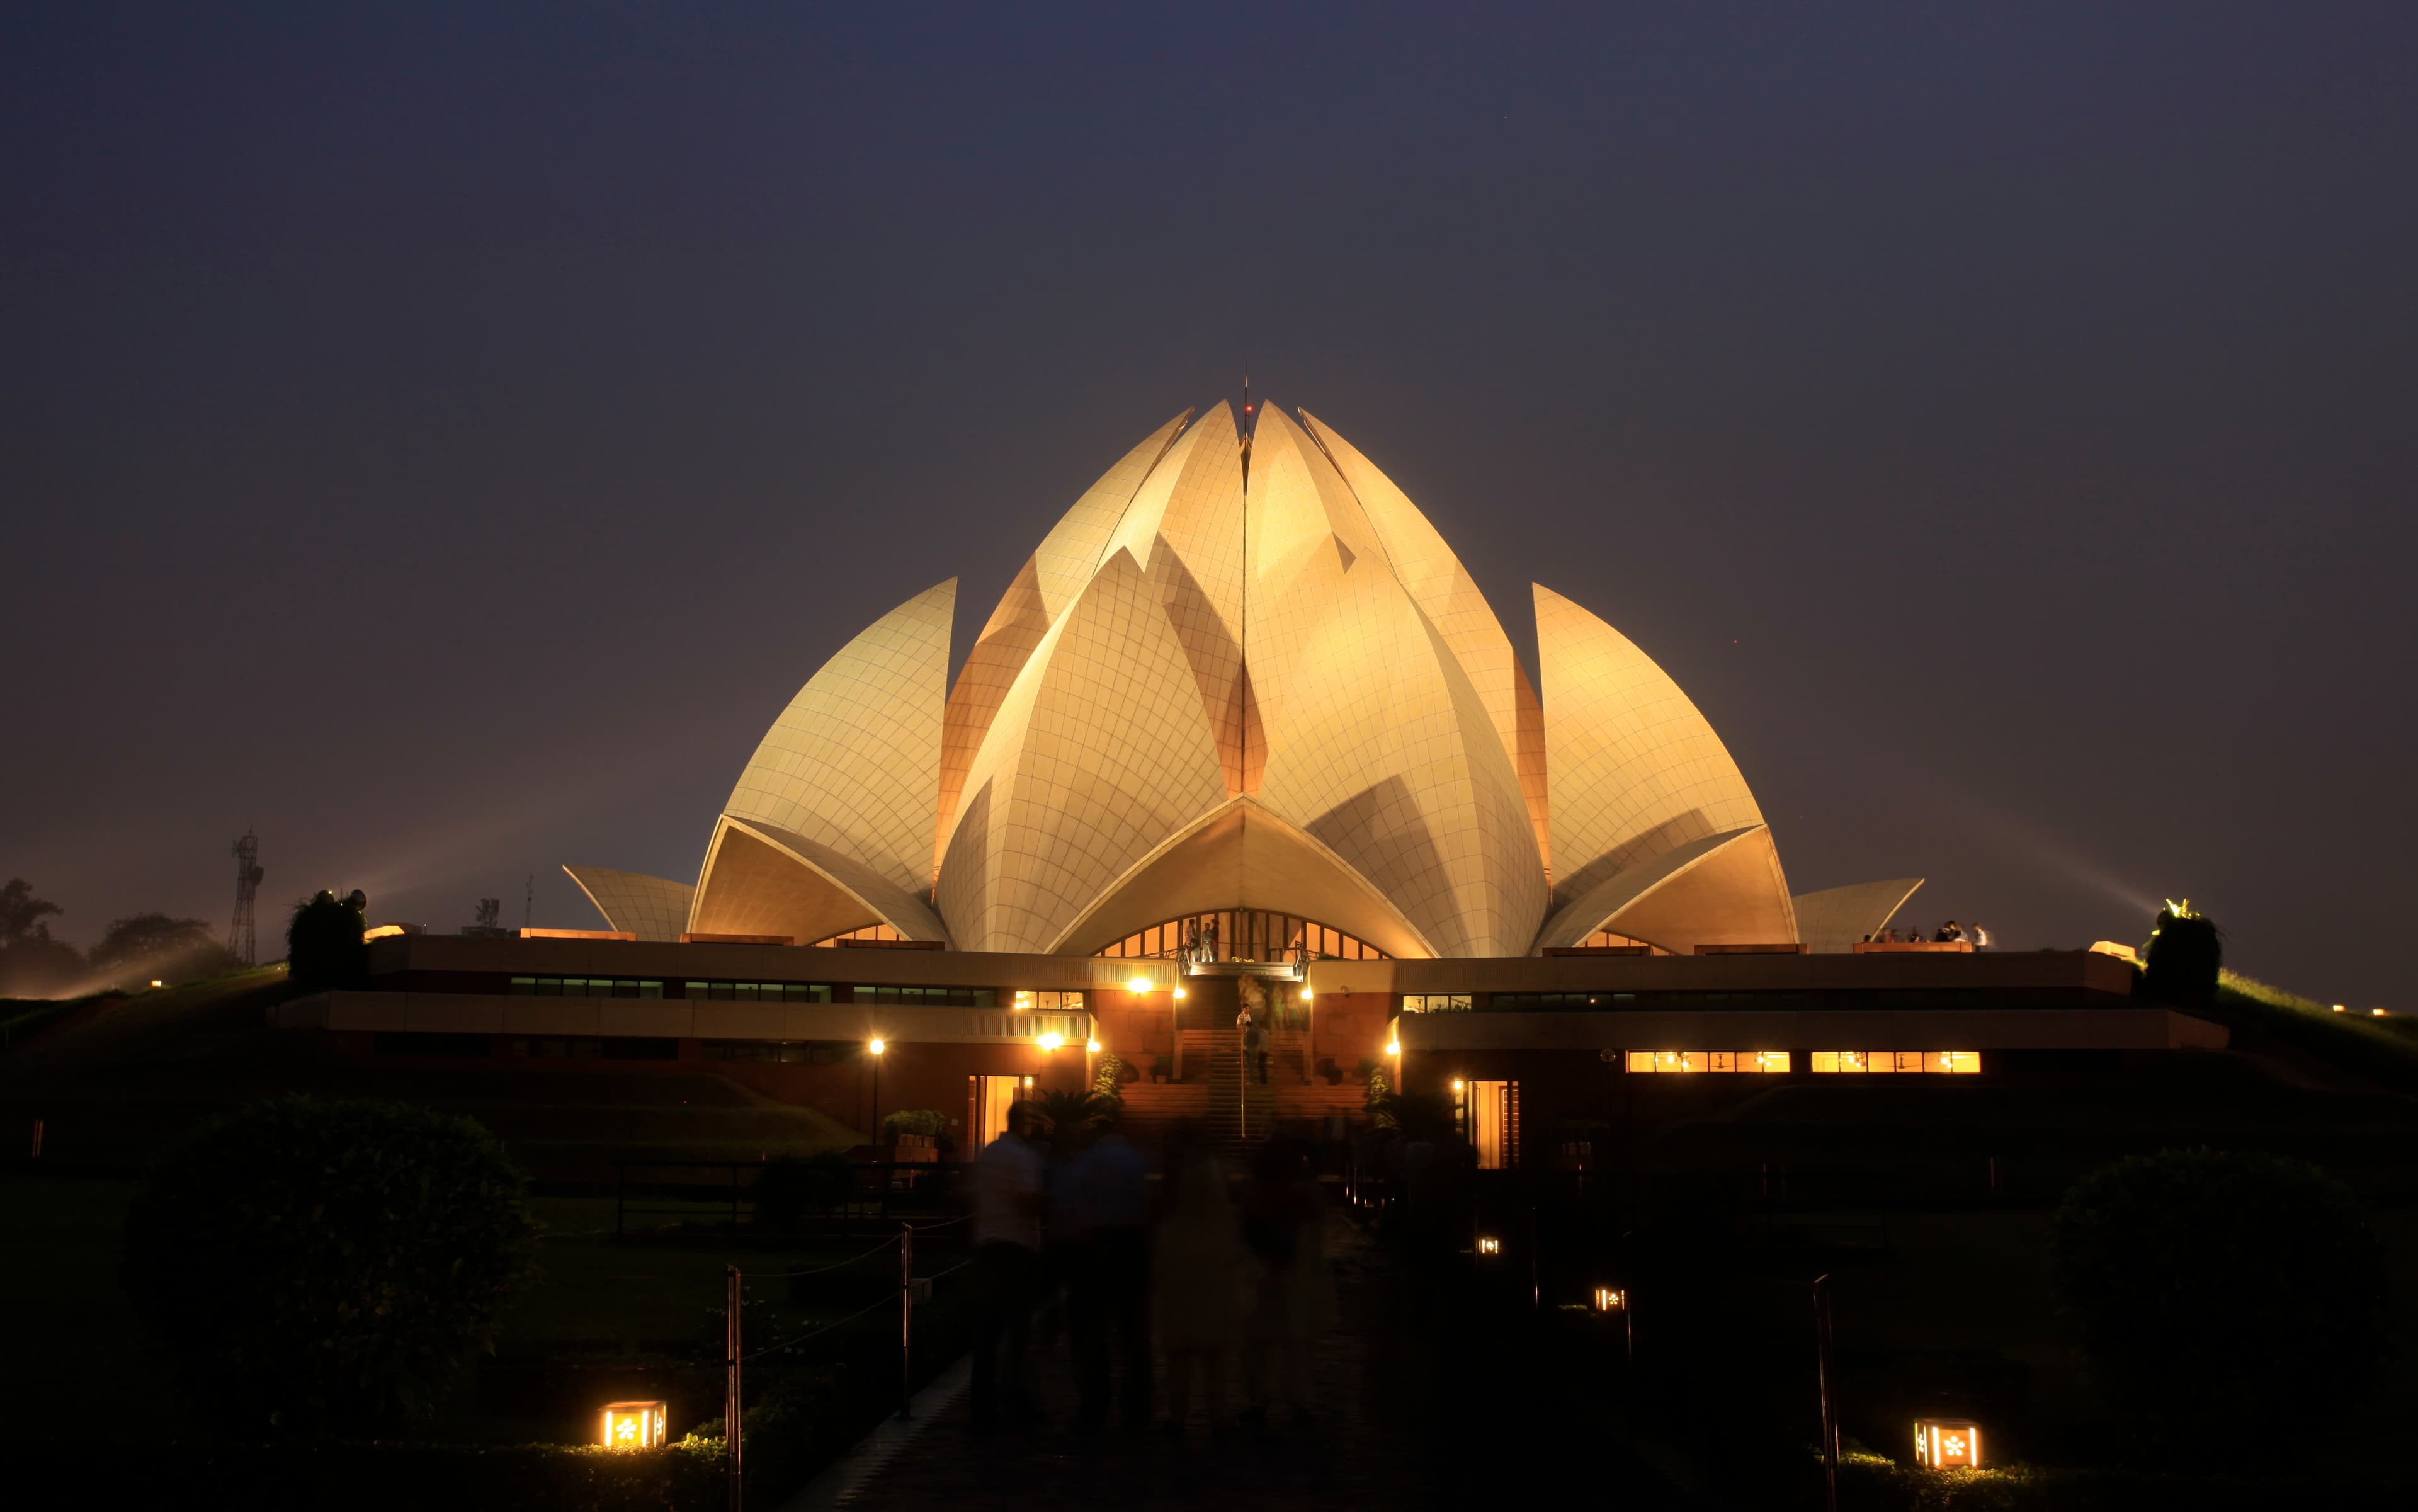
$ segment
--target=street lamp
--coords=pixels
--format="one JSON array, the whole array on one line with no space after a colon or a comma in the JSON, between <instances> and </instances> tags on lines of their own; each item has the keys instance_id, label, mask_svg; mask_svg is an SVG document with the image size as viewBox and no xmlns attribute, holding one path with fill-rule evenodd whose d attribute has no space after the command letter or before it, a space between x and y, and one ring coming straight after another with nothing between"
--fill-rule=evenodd
<instances>
[{"instance_id":1,"label":"street lamp","mask_svg":"<svg viewBox=\"0 0 2418 1512\"><path fill-rule=\"evenodd\" d=\"M886 1051L886 1041L879 1036L870 1040L867 1047L873 1059L873 1123L877 1145L880 1135L880 1117L879 1109L880 1074L881 1059Z\"/></svg>"}]
</instances>

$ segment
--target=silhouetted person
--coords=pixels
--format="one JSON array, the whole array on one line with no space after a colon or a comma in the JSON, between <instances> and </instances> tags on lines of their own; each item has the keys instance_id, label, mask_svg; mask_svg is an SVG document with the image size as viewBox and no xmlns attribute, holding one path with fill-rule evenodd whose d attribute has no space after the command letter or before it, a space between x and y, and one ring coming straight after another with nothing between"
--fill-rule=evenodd
<instances>
[{"instance_id":1,"label":"silhouetted person","mask_svg":"<svg viewBox=\"0 0 2418 1512\"><path fill-rule=\"evenodd\" d=\"M1033 1413L1024 1374L1032 1309L1038 1279L1042 1216L1046 1201L1044 1159L1029 1141L1038 1115L1032 1104L1018 1101L1009 1107L1007 1130L979 1153L974 1171L974 1260L977 1319L972 1378L972 1415L978 1426L996 1424L1005 1413L1021 1418Z\"/></svg>"},{"instance_id":2,"label":"silhouetted person","mask_svg":"<svg viewBox=\"0 0 2418 1512\"><path fill-rule=\"evenodd\" d=\"M1227 1356L1237 1324L1236 1292L1245 1262L1238 1226L1219 1163L1192 1130L1179 1129L1170 1142L1163 1213L1153 1245L1153 1300L1158 1341L1166 1358L1169 1431L1180 1434L1188 1420L1196 1377L1201 1385L1213 1425L1225 1417Z\"/></svg>"},{"instance_id":3,"label":"silhouetted person","mask_svg":"<svg viewBox=\"0 0 2418 1512\"><path fill-rule=\"evenodd\" d=\"M1152 1197L1147 1158L1119 1132L1111 1110L1093 1142L1073 1163L1069 1209L1071 1226L1069 1291L1075 1359L1083 1424L1096 1427L1107 1420L1113 1397L1128 1428L1147 1425L1152 1404L1150 1311Z\"/></svg>"},{"instance_id":4,"label":"silhouetted person","mask_svg":"<svg viewBox=\"0 0 2418 1512\"><path fill-rule=\"evenodd\" d=\"M1977 922L1969 926L1967 933L1968 939L1976 951L1986 950L1990 945L1990 938L1985 928Z\"/></svg>"},{"instance_id":5,"label":"silhouetted person","mask_svg":"<svg viewBox=\"0 0 2418 1512\"><path fill-rule=\"evenodd\" d=\"M1332 1288L1325 1254L1326 1202L1309 1168L1307 1148L1298 1140L1272 1139L1255 1159L1252 1186L1245 1203L1244 1235L1258 1267L1250 1311L1244 1323L1243 1370L1247 1397L1246 1421L1261 1422L1277 1396L1306 1418L1315 1407L1308 1343L1332 1321Z\"/></svg>"},{"instance_id":6,"label":"silhouetted person","mask_svg":"<svg viewBox=\"0 0 2418 1512\"><path fill-rule=\"evenodd\" d=\"M1955 921L1951 919L1943 924L1935 936L1935 942L1951 943L1958 941L1964 938Z\"/></svg>"}]
</instances>

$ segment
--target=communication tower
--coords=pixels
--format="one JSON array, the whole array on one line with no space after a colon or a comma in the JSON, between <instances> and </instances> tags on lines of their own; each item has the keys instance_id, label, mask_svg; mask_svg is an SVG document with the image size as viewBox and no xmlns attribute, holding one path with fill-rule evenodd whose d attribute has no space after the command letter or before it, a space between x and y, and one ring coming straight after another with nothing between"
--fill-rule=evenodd
<instances>
[{"instance_id":1,"label":"communication tower","mask_svg":"<svg viewBox=\"0 0 2418 1512\"><path fill-rule=\"evenodd\" d=\"M250 830L232 846L232 853L237 862L237 893L227 949L248 966L256 965L256 899L258 886L265 874L258 863L258 845L256 834Z\"/></svg>"}]
</instances>

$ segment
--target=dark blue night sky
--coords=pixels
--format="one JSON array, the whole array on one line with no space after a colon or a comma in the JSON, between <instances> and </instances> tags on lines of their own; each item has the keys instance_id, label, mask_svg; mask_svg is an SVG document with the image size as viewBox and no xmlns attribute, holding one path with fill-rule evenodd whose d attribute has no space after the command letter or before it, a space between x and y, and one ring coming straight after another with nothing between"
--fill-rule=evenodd
<instances>
[{"instance_id":1,"label":"dark blue night sky","mask_svg":"<svg viewBox=\"0 0 2418 1512\"><path fill-rule=\"evenodd\" d=\"M1468 561L1529 655L1531 578L1599 611L1670 668L1726 737L1772 819L1796 888L1926 874L1915 914L1982 919L2012 947L2141 939L2159 895L2188 893L2227 925L2236 964L2309 994L2407 1006L2418 664L2410 584L2418 535L2418 7L2179 6L1155 7L10 7L0 24L0 481L8 648L0 865L62 904L69 939L144 908L223 918L233 835L257 824L273 903L322 885L367 888L374 916L451 927L536 872L536 923L592 924L560 861L693 877L712 817L759 733L822 658L898 600L961 573L960 647L1056 514L1130 444L1180 408L1254 393L1327 419L1408 489Z\"/></svg>"}]
</instances>

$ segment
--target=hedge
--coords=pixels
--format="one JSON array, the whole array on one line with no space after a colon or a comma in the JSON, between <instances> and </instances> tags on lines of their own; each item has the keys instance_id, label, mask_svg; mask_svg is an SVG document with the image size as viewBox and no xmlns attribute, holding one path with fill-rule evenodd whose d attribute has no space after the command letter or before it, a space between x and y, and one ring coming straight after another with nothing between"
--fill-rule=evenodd
<instances>
[{"instance_id":1,"label":"hedge","mask_svg":"<svg viewBox=\"0 0 2418 1512\"><path fill-rule=\"evenodd\" d=\"M2055 1468L2015 1464L2001 1468L1937 1472L1900 1464L1875 1455L1843 1456L1839 1475L1842 1512L2260 1512L2291 1507L2343 1509L2403 1504L2408 1490L2300 1476L2283 1479L2163 1474L2110 1468Z\"/></svg>"}]
</instances>

